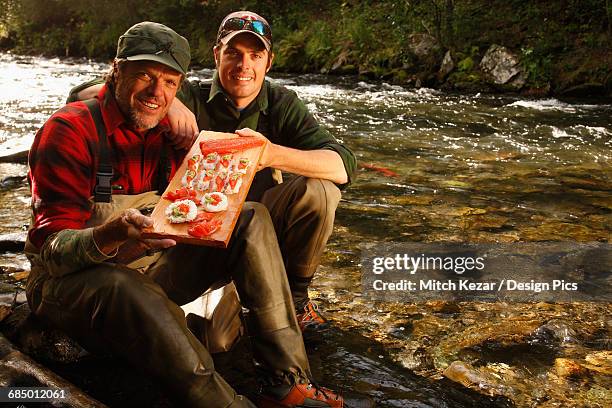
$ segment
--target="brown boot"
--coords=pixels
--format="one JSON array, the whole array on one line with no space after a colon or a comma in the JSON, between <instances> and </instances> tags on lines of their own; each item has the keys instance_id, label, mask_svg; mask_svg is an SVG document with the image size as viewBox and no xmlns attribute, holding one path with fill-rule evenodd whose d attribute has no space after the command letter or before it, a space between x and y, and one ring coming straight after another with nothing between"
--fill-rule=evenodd
<instances>
[{"instance_id":1,"label":"brown boot","mask_svg":"<svg viewBox=\"0 0 612 408\"><path fill-rule=\"evenodd\" d=\"M303 334L307 331L317 331L324 330L329 328L329 323L320 313L316 304L309 300L304 305L296 311L298 323Z\"/></svg>"},{"instance_id":2,"label":"brown boot","mask_svg":"<svg viewBox=\"0 0 612 408\"><path fill-rule=\"evenodd\" d=\"M327 388L319 387L312 384L296 384L292 386L285 386L271 387L263 392L258 398L257 405L260 408L327 408L372 408L376 405L369 397L361 396L344 397Z\"/></svg>"}]
</instances>

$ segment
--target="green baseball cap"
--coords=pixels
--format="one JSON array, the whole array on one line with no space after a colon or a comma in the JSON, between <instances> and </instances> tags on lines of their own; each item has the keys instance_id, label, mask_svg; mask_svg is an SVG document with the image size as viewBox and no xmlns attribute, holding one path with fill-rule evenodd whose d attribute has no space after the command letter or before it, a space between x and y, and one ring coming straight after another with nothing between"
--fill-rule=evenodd
<instances>
[{"instance_id":1,"label":"green baseball cap","mask_svg":"<svg viewBox=\"0 0 612 408\"><path fill-rule=\"evenodd\" d=\"M116 58L123 58L131 61L144 60L156 61L169 67L185 75L191 59L189 43L186 39L165 25L153 22L141 22L131 27L120 37L118 41Z\"/></svg>"}]
</instances>

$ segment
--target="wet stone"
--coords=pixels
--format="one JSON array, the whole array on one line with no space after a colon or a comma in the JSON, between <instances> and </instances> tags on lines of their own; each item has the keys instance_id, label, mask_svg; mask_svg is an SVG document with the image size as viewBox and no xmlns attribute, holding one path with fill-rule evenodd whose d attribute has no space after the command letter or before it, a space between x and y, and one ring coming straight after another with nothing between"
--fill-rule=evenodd
<instances>
[{"instance_id":1,"label":"wet stone","mask_svg":"<svg viewBox=\"0 0 612 408\"><path fill-rule=\"evenodd\" d=\"M468 363L458 361L454 361L444 370L443 375L447 378L464 386L470 388L486 395L493 396L511 395L512 393L510 389L502 384L500 384L497 378L481 370L477 369Z\"/></svg>"},{"instance_id":2,"label":"wet stone","mask_svg":"<svg viewBox=\"0 0 612 408\"><path fill-rule=\"evenodd\" d=\"M40 361L50 363L72 363L78 361L88 354L78 343L59 330L47 327L43 322L35 317L30 311L28 304L25 303L13 309L12 313L3 320L0 329L3 333L25 353Z\"/></svg>"},{"instance_id":3,"label":"wet stone","mask_svg":"<svg viewBox=\"0 0 612 408\"><path fill-rule=\"evenodd\" d=\"M12 311L12 310L10 306L4 304L0 304L0 324Z\"/></svg>"},{"instance_id":4,"label":"wet stone","mask_svg":"<svg viewBox=\"0 0 612 408\"><path fill-rule=\"evenodd\" d=\"M566 322L554 319L541 326L535 331L532 343L549 344L559 344L578 343L576 331Z\"/></svg>"},{"instance_id":5,"label":"wet stone","mask_svg":"<svg viewBox=\"0 0 612 408\"><path fill-rule=\"evenodd\" d=\"M398 322L391 327L387 330L388 334L396 338L403 339L409 338L412 333L412 323L405 321L401 322Z\"/></svg>"},{"instance_id":6,"label":"wet stone","mask_svg":"<svg viewBox=\"0 0 612 408\"><path fill-rule=\"evenodd\" d=\"M557 358L554 362L554 370L557 376L564 378L567 377L582 377L588 374L588 370L581 365L577 362L570 359L564 358Z\"/></svg>"},{"instance_id":7,"label":"wet stone","mask_svg":"<svg viewBox=\"0 0 612 408\"><path fill-rule=\"evenodd\" d=\"M27 232L23 231L24 232L9 233L0 235L0 252L17 252L23 251L27 235Z\"/></svg>"},{"instance_id":8,"label":"wet stone","mask_svg":"<svg viewBox=\"0 0 612 408\"><path fill-rule=\"evenodd\" d=\"M0 294L0 305L5 305L11 307L25 303L27 301L25 291L16 287L12 287L11 290Z\"/></svg>"},{"instance_id":9,"label":"wet stone","mask_svg":"<svg viewBox=\"0 0 612 408\"><path fill-rule=\"evenodd\" d=\"M585 358L586 363L585 366L589 369L605 375L612 376L612 351L608 350L589 353Z\"/></svg>"}]
</instances>

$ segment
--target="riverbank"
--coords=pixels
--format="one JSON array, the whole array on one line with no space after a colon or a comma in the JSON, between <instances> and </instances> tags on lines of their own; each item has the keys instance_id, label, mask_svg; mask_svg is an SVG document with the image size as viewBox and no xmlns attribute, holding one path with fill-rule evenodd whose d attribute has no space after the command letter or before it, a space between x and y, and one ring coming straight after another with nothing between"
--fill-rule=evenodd
<instances>
[{"instance_id":1,"label":"riverbank","mask_svg":"<svg viewBox=\"0 0 612 408\"><path fill-rule=\"evenodd\" d=\"M6 12L0 19L0 48L23 53L51 56L80 56L105 59L113 57L116 38L133 23L148 19L168 24L191 40L193 63L213 67L212 48L218 23L227 12L245 7L255 10L268 17L273 26L276 58L274 68L277 72L353 75L358 79L380 79L405 86L434 88L472 93L485 92L511 92L540 96L612 96L611 6L608 0L529 2L517 0L434 0L423 2L314 1L307 4L276 1L228 2L204 2L192 0L139 3L131 0L116 0L112 9L92 0L56 2L37 0L22 2L0 0L0 4Z\"/></svg>"}]
</instances>

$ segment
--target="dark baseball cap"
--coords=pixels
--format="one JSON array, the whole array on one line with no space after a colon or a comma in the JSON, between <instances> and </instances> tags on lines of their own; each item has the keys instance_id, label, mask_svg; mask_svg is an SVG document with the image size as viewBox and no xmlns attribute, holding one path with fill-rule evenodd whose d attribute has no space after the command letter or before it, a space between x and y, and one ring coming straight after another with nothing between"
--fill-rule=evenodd
<instances>
[{"instance_id":1,"label":"dark baseball cap","mask_svg":"<svg viewBox=\"0 0 612 408\"><path fill-rule=\"evenodd\" d=\"M185 75L191 59L189 43L186 39L165 25L153 22L141 22L131 27L120 37L118 41L116 58L123 58L131 61L146 60L155 61L165 65Z\"/></svg>"},{"instance_id":2,"label":"dark baseball cap","mask_svg":"<svg viewBox=\"0 0 612 408\"><path fill-rule=\"evenodd\" d=\"M237 11L229 14L223 19L218 31L217 39L217 43L227 44L232 38L241 33L250 33L258 37L269 52L272 47L272 34L270 25L264 18L254 12L246 11Z\"/></svg>"}]
</instances>

